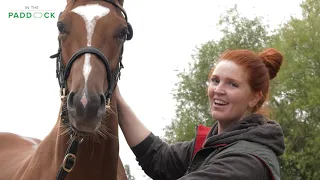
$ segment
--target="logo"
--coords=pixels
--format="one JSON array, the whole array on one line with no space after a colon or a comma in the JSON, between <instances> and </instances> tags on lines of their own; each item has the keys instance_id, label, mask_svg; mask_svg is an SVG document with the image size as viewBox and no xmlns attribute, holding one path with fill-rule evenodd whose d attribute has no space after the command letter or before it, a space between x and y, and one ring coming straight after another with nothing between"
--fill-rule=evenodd
<instances>
[{"instance_id":1,"label":"logo","mask_svg":"<svg viewBox=\"0 0 320 180\"><path fill-rule=\"evenodd\" d=\"M8 12L8 18L11 19L52 19L56 18L56 15L54 11L52 10L42 10L38 7L40 6L25 6L24 10L12 10Z\"/></svg>"}]
</instances>

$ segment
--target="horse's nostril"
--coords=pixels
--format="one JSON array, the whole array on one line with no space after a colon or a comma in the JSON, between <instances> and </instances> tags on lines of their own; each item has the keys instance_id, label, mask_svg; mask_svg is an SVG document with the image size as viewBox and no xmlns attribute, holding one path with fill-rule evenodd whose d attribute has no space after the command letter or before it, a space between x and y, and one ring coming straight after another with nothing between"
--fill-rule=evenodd
<instances>
[{"instance_id":1,"label":"horse's nostril","mask_svg":"<svg viewBox=\"0 0 320 180\"><path fill-rule=\"evenodd\" d=\"M68 96L68 102L67 102L69 107L73 107L73 100L75 93L74 92L70 92Z\"/></svg>"}]
</instances>

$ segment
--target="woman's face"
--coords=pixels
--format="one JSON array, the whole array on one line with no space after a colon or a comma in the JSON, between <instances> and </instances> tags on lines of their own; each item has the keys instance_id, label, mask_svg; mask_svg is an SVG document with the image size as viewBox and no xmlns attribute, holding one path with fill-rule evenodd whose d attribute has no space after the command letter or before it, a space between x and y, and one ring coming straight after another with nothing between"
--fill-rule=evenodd
<instances>
[{"instance_id":1,"label":"woman's face","mask_svg":"<svg viewBox=\"0 0 320 180\"><path fill-rule=\"evenodd\" d=\"M249 85L248 80L248 76L242 67L231 61L227 60L223 60L218 63L213 72L209 81L208 94L211 110L212 117L220 123L225 124L231 124L238 121L244 117L250 110L259 100L261 98L260 93L253 93Z\"/></svg>"}]
</instances>

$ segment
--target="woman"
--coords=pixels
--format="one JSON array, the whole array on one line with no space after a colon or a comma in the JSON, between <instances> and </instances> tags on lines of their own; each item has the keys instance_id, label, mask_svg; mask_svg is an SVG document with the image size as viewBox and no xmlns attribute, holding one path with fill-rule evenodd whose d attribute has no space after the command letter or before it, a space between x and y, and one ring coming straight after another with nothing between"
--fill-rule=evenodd
<instances>
[{"instance_id":1,"label":"woman","mask_svg":"<svg viewBox=\"0 0 320 180\"><path fill-rule=\"evenodd\" d=\"M210 104L210 108L213 119L217 121L206 135L204 143L200 142L201 138L201 134L191 141L178 143L170 145L164 142L158 137L151 133L139 120L124 100L118 90L116 90L118 105L119 123L128 144L136 156L139 163L142 168L151 178L159 180L170 180L174 179L185 180L193 180L197 179L206 180L212 179L223 180L239 179L252 180L263 180L280 179L280 172L277 157L283 154L284 150L284 139L281 127L274 121L267 118L261 113L261 109L268 96L269 80L273 79L276 75L281 66L283 57L276 49L269 48L259 54L253 52L248 50L237 50L227 51L221 55L217 64L209 73L209 81L207 91Z\"/></svg>"}]
</instances>

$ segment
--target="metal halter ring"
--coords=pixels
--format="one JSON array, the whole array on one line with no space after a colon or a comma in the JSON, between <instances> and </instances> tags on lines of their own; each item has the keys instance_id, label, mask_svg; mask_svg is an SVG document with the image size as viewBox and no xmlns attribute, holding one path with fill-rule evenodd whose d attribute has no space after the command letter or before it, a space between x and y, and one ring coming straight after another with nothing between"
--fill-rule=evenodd
<instances>
[{"instance_id":1,"label":"metal halter ring","mask_svg":"<svg viewBox=\"0 0 320 180\"><path fill-rule=\"evenodd\" d=\"M66 96L66 88L60 88L60 95L62 101Z\"/></svg>"},{"instance_id":2,"label":"metal halter ring","mask_svg":"<svg viewBox=\"0 0 320 180\"><path fill-rule=\"evenodd\" d=\"M110 107L110 98L108 98L106 105L106 109L109 109Z\"/></svg>"},{"instance_id":3,"label":"metal halter ring","mask_svg":"<svg viewBox=\"0 0 320 180\"><path fill-rule=\"evenodd\" d=\"M64 159L62 164L62 168L67 172L71 172L74 167L76 159L76 156L73 154L70 153L66 155ZM66 166L66 163L69 158L72 158L74 162L71 167L69 170Z\"/></svg>"}]
</instances>

